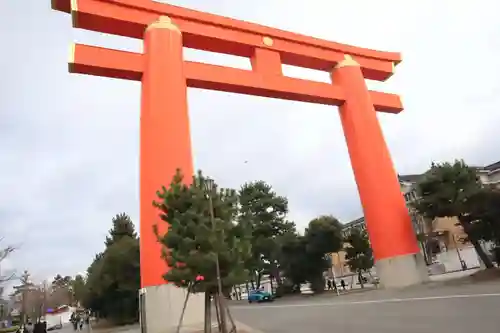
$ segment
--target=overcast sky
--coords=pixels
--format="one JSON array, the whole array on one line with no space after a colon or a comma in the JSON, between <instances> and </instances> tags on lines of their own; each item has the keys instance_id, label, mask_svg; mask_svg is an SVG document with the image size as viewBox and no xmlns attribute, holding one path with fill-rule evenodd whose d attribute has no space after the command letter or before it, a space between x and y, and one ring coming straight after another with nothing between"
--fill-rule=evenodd
<instances>
[{"instance_id":1,"label":"overcast sky","mask_svg":"<svg viewBox=\"0 0 500 333\"><path fill-rule=\"evenodd\" d=\"M0 69L0 237L21 247L4 268L29 269L38 280L56 274L73 274L84 271L96 253L102 249L104 237L116 212L127 212L138 225L138 160L140 83L67 74L68 45L74 41L140 52L142 47L139 41L72 29L70 15L50 10L50 0L0 0ZM400 115L379 115L398 173L422 173L432 160L463 158L470 164L483 165L500 160L500 137L497 132L500 121L500 25L498 21L500 2L493 0L460 1L454 0L349 0L313 0L301 1L279 0L176 0L169 3L212 12L335 41L376 49L403 52L403 61L390 81L370 87L401 94L406 110ZM195 166L216 179L222 186L237 187L245 181L261 179L271 183L278 193L289 198L290 217L302 228L318 214L333 214L344 222L363 216L336 108L332 107L204 91L189 90L189 100ZM249 61L225 56L209 57L199 52L186 52L187 59L249 68ZM285 74L325 81L329 74L287 69Z\"/></svg>"}]
</instances>

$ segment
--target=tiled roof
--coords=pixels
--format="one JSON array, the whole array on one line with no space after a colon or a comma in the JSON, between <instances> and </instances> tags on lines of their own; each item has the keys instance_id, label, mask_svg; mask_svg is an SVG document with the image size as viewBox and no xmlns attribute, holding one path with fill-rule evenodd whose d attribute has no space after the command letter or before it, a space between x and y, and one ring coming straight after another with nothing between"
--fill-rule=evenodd
<instances>
[{"instance_id":1,"label":"tiled roof","mask_svg":"<svg viewBox=\"0 0 500 333\"><path fill-rule=\"evenodd\" d=\"M419 174L412 174L408 175L398 175L398 178L400 182L408 182L413 183L418 181L418 179L423 175Z\"/></svg>"},{"instance_id":2,"label":"tiled roof","mask_svg":"<svg viewBox=\"0 0 500 333\"><path fill-rule=\"evenodd\" d=\"M500 169L500 161L493 163L484 167L484 169L489 170L487 171L492 171L498 169Z\"/></svg>"},{"instance_id":3,"label":"tiled roof","mask_svg":"<svg viewBox=\"0 0 500 333\"><path fill-rule=\"evenodd\" d=\"M363 224L364 224L365 220L364 217L360 217L360 218L354 220L347 223L343 225L343 229L347 229L353 227Z\"/></svg>"}]
</instances>

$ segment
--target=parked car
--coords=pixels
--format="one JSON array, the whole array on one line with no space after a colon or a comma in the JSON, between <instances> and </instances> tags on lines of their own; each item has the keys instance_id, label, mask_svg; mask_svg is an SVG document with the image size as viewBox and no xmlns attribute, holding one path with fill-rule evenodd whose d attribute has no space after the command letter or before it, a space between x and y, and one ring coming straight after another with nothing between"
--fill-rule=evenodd
<instances>
[{"instance_id":1,"label":"parked car","mask_svg":"<svg viewBox=\"0 0 500 333\"><path fill-rule=\"evenodd\" d=\"M255 302L261 303L262 302L272 302L274 299L272 294L266 291L262 290L253 290L255 291L250 291L248 298L248 302L250 303Z\"/></svg>"}]
</instances>

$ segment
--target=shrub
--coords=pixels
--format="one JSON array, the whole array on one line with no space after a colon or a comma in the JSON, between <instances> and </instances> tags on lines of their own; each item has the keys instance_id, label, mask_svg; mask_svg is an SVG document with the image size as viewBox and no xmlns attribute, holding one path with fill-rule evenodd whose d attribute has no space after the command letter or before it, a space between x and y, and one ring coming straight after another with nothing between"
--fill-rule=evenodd
<instances>
[{"instance_id":1,"label":"shrub","mask_svg":"<svg viewBox=\"0 0 500 333\"><path fill-rule=\"evenodd\" d=\"M11 326L13 327L4 328L0 328L0 333L9 333L16 332L19 328L19 326Z\"/></svg>"}]
</instances>

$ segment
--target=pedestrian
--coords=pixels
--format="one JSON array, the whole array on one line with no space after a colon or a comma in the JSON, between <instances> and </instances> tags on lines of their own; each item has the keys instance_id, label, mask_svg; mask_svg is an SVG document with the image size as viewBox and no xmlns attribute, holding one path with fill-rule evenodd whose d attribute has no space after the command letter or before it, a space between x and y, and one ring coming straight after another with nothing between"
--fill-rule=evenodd
<instances>
[{"instance_id":1,"label":"pedestrian","mask_svg":"<svg viewBox=\"0 0 500 333\"><path fill-rule=\"evenodd\" d=\"M327 290L332 290L332 282L329 278L327 281Z\"/></svg>"},{"instance_id":2,"label":"pedestrian","mask_svg":"<svg viewBox=\"0 0 500 333\"><path fill-rule=\"evenodd\" d=\"M74 331L77 331L79 326L80 317L79 314L75 314L73 318L72 324L73 324Z\"/></svg>"},{"instance_id":3,"label":"pedestrian","mask_svg":"<svg viewBox=\"0 0 500 333\"><path fill-rule=\"evenodd\" d=\"M344 280L342 279L341 278L341 282L340 282L342 287L345 292L346 289L346 285Z\"/></svg>"},{"instance_id":4,"label":"pedestrian","mask_svg":"<svg viewBox=\"0 0 500 333\"><path fill-rule=\"evenodd\" d=\"M91 329L90 322L90 314L91 313L87 312L84 317L85 321L85 324L87 328L88 333Z\"/></svg>"},{"instance_id":5,"label":"pedestrian","mask_svg":"<svg viewBox=\"0 0 500 333\"><path fill-rule=\"evenodd\" d=\"M337 286L336 282L334 278L332 278L332 282L333 290L334 288L335 292L339 292L337 290Z\"/></svg>"},{"instance_id":6,"label":"pedestrian","mask_svg":"<svg viewBox=\"0 0 500 333\"><path fill-rule=\"evenodd\" d=\"M32 320L28 320L28 321L24 328L24 332L27 333L33 333L34 331L34 326L31 321Z\"/></svg>"},{"instance_id":7,"label":"pedestrian","mask_svg":"<svg viewBox=\"0 0 500 333\"><path fill-rule=\"evenodd\" d=\"M43 333L43 326L42 322L39 321L34 324L33 333Z\"/></svg>"}]
</instances>

